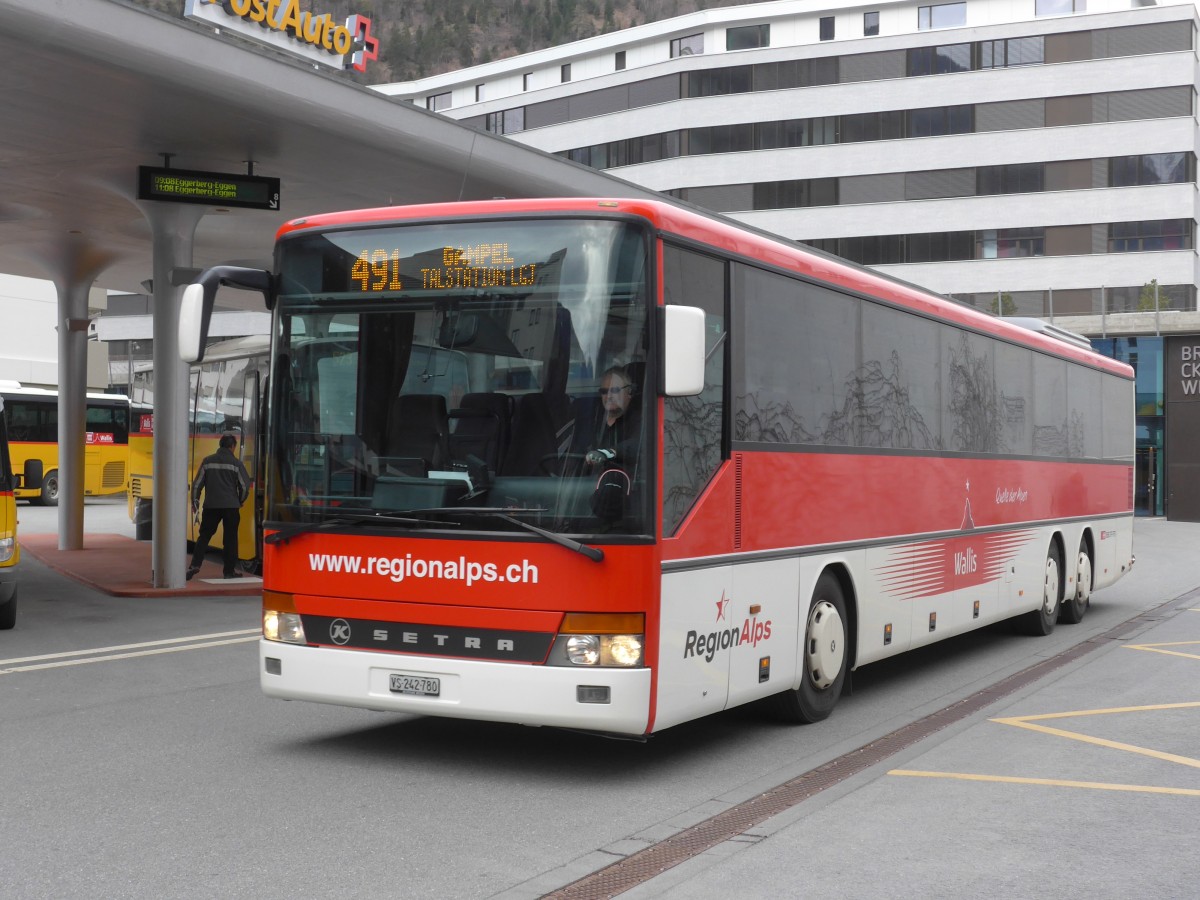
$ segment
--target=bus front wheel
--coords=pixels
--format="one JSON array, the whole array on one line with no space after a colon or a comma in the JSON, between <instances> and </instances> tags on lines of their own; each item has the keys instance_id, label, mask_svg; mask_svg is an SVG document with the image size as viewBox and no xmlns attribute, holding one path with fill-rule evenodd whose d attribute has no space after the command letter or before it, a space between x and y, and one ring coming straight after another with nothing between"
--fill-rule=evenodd
<instances>
[{"instance_id":1,"label":"bus front wheel","mask_svg":"<svg viewBox=\"0 0 1200 900\"><path fill-rule=\"evenodd\" d=\"M848 635L846 606L841 584L835 575L825 571L818 580L809 607L800 662L803 670L799 687L777 695L778 711L785 720L805 724L818 722L828 717L841 696L848 668Z\"/></svg>"},{"instance_id":2,"label":"bus front wheel","mask_svg":"<svg viewBox=\"0 0 1200 900\"><path fill-rule=\"evenodd\" d=\"M59 498L59 477L57 471L55 470L46 474L43 480L40 496L37 501L42 505L51 506L57 506Z\"/></svg>"}]
</instances>

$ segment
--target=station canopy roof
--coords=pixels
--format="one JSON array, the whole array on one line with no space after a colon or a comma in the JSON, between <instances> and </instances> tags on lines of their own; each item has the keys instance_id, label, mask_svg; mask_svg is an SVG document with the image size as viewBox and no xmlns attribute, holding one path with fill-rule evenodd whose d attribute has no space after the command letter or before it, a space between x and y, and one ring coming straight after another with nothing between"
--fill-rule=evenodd
<instances>
[{"instance_id":1,"label":"station canopy roof","mask_svg":"<svg viewBox=\"0 0 1200 900\"><path fill-rule=\"evenodd\" d=\"M268 267L275 230L285 220L332 210L501 196L659 196L646 189L392 99L328 69L199 23L160 14L116 0L0 0L0 273L58 280L94 274L96 287L139 293L152 273L152 230L137 201L139 166L163 166L168 154L171 168L242 174L280 178L280 210L231 209L206 213L195 231L193 267L229 263Z\"/></svg>"}]
</instances>

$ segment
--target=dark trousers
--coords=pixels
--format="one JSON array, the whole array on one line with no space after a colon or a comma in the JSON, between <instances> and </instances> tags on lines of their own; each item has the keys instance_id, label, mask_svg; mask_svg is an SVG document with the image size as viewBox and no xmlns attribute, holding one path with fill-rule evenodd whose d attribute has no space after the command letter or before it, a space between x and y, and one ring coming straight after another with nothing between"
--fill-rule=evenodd
<instances>
[{"instance_id":1,"label":"dark trousers","mask_svg":"<svg viewBox=\"0 0 1200 900\"><path fill-rule=\"evenodd\" d=\"M238 532L240 520L240 510L236 508L227 508L211 509L206 506L202 514L199 534L194 546L191 568L196 569L200 568L208 549L209 543L219 525L223 526L223 566L225 575L232 575L236 570L238 559Z\"/></svg>"}]
</instances>

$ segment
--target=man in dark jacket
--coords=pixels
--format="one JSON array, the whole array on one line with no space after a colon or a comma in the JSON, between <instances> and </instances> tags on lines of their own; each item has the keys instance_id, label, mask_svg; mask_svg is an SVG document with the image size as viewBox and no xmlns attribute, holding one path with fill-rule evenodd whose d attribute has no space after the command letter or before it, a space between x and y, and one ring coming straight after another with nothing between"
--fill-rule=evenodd
<instances>
[{"instance_id":1,"label":"man in dark jacket","mask_svg":"<svg viewBox=\"0 0 1200 900\"><path fill-rule=\"evenodd\" d=\"M210 541L218 525L223 525L223 562L225 579L241 577L241 573L237 570L240 509L249 495L250 480L244 465L233 451L237 444L237 437L229 432L221 437L217 452L205 458L201 464L191 487L191 505L194 516L198 510L202 491L205 497L199 533L190 565L186 574L188 581L199 572Z\"/></svg>"}]
</instances>

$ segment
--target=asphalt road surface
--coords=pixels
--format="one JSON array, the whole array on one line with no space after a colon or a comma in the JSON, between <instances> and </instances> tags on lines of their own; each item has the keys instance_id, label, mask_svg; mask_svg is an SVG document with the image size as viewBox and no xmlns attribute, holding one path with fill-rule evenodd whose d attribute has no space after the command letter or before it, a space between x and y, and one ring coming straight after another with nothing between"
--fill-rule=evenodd
<instances>
[{"instance_id":1,"label":"asphalt road surface","mask_svg":"<svg viewBox=\"0 0 1200 900\"><path fill-rule=\"evenodd\" d=\"M111 598L66 580L33 560L25 562L18 627L0 637L0 898L251 897L537 897L838 757L1200 586L1200 524L1138 521L1134 573L1096 596L1082 625L1060 626L1048 638L1024 638L998 626L861 670L833 717L817 726L788 726L753 706L675 727L639 744L553 730L408 716L265 699L256 672L259 597L164 599ZM821 870L830 835L843 845L859 832L900 853L926 829L922 821L873 823L871 808L817 797L790 810L789 822L822 822L816 833L781 830L758 845L775 849L763 878L713 859L697 885L721 885L721 896L827 896L832 883L843 897L893 896L905 889L866 859L855 865L835 853ZM1123 853L1154 853L1154 834L1140 834L1119 806L1078 826L1084 837L1037 834L1048 865L989 890L988 896L1133 896L1135 887L1106 877L1111 893L1086 880L1104 865L1056 867L1079 844L1119 876ZM923 896L968 896L979 856L1029 839L1028 809L1001 800L987 809L989 838L965 847L948 843L927 862L965 876ZM87 503L84 530L132 533L121 498ZM635 889L636 896L718 896L717 890L693 890L668 873ZM1161 861L1188 897L1200 881L1193 855ZM56 531L55 511L21 505L18 512L25 533ZM1200 796L1171 798L1181 828L1194 837ZM838 797L868 799L876 778L862 777L840 787ZM942 810L947 817L974 817L968 800ZM920 797L930 786L911 778L902 784ZM954 735L953 729L922 742L925 751ZM1069 668L1044 679L1049 685L1069 676Z\"/></svg>"}]
</instances>

